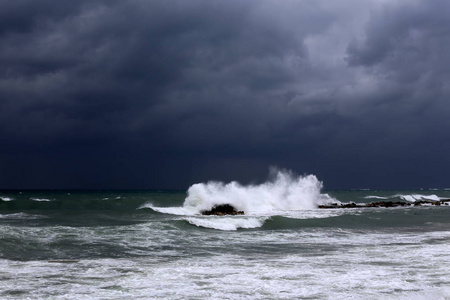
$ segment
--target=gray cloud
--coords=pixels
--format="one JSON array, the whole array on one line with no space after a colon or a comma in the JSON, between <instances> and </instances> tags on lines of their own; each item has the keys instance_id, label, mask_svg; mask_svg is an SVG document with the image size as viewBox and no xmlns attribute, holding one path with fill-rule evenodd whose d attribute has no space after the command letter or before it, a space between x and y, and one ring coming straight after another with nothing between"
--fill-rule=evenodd
<instances>
[{"instance_id":1,"label":"gray cloud","mask_svg":"<svg viewBox=\"0 0 450 300\"><path fill-rule=\"evenodd\" d=\"M7 146L2 148L0 180L4 187L185 187L194 182L212 179L249 181L261 180L269 166L277 165L303 173L315 173L331 187L444 185L450 147L446 134L449 128L447 99L449 94L447 54L449 46L448 17L449 6L445 1L406 3L343 1L244 1L61 1L57 2L41 1L3 1L0 12L0 136ZM427 179L423 172L437 174Z\"/></svg>"}]
</instances>

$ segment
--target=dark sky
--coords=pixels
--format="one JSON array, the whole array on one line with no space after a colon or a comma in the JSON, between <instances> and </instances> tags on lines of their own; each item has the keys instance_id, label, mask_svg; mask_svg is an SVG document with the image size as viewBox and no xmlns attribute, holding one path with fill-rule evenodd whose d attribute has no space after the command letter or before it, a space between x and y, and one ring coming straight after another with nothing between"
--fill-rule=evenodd
<instances>
[{"instance_id":1,"label":"dark sky","mask_svg":"<svg viewBox=\"0 0 450 300\"><path fill-rule=\"evenodd\" d=\"M450 187L450 2L446 0L415 1L347 0L332 1L312 0L273 1L149 0L0 0L0 188L186 188L195 183L211 180L238 181L244 184L260 182L266 178L270 166L289 169L299 174L315 174L327 189L348 188L391 188Z\"/></svg>"}]
</instances>

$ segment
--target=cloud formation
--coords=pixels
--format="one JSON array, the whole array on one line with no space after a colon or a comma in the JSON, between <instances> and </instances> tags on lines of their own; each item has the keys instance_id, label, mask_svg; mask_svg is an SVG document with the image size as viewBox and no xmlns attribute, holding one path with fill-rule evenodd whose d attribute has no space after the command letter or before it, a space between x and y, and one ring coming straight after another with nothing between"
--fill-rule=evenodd
<instances>
[{"instance_id":1,"label":"cloud formation","mask_svg":"<svg viewBox=\"0 0 450 300\"><path fill-rule=\"evenodd\" d=\"M262 179L272 165L318 175L330 188L371 187L445 186L449 173L450 142L447 137L450 89L448 55L450 36L449 4L445 1L327 1L142 1L37 1L15 0L0 3L0 137L4 145L0 151L0 188L185 188L193 183L212 179L249 181Z\"/></svg>"}]
</instances>

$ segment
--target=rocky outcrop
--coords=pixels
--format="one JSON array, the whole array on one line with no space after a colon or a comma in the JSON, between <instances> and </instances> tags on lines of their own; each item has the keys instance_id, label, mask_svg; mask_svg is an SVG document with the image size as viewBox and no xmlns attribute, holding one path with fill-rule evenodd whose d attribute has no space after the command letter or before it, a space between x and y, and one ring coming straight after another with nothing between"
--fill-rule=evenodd
<instances>
[{"instance_id":1,"label":"rocky outcrop","mask_svg":"<svg viewBox=\"0 0 450 300\"><path fill-rule=\"evenodd\" d=\"M222 205L218 205L214 206L211 210L206 210L201 212L202 215L216 215L220 216L227 215L244 215L244 213L245 212L236 210L232 205L226 204L220 204Z\"/></svg>"},{"instance_id":2,"label":"rocky outcrop","mask_svg":"<svg viewBox=\"0 0 450 300\"><path fill-rule=\"evenodd\" d=\"M321 205L318 207L322 209L345 208L355 208L378 207L388 207L411 206L420 206L425 204L428 205L434 205L438 206L443 205L450 205L450 199L442 199L438 201L432 201L426 200L411 202L406 202L396 201L398 202L386 201L374 202L366 204L357 204L352 202L347 204L335 204L325 205Z\"/></svg>"}]
</instances>

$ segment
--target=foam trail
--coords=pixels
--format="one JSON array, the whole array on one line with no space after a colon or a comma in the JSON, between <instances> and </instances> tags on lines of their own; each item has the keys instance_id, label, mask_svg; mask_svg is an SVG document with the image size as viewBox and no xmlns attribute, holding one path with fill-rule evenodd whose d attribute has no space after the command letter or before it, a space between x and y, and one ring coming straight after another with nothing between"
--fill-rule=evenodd
<instances>
[{"instance_id":1,"label":"foam trail","mask_svg":"<svg viewBox=\"0 0 450 300\"><path fill-rule=\"evenodd\" d=\"M224 217L218 218L214 217L204 218L197 217L197 218L193 217L189 217L184 219L191 224L200 227L210 228L220 230L230 231L231 230L236 230L239 228L245 228L247 229L252 228L256 228L261 227L268 218L254 218L256 217L248 218L244 218L240 217L236 218L232 217Z\"/></svg>"},{"instance_id":2,"label":"foam trail","mask_svg":"<svg viewBox=\"0 0 450 300\"><path fill-rule=\"evenodd\" d=\"M199 211L193 207L156 207L151 204L145 204L140 207L141 209L144 208L149 208L157 212L168 214L179 215L183 216L198 215Z\"/></svg>"}]
</instances>

